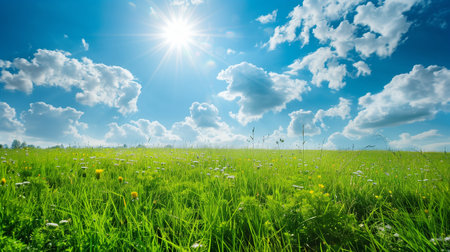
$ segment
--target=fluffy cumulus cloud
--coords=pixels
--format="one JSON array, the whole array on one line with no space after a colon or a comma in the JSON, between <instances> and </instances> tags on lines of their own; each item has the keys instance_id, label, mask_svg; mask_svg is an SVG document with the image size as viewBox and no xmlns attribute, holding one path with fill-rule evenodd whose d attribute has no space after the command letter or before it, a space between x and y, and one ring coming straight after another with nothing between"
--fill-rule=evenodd
<instances>
[{"instance_id":1,"label":"fluffy cumulus cloud","mask_svg":"<svg viewBox=\"0 0 450 252\"><path fill-rule=\"evenodd\" d=\"M309 89L308 88L305 81L293 79L288 75L274 73L272 72L268 73L263 69L247 62L243 62L239 64L230 66L218 74L217 79L226 81L228 85L226 91L219 93L219 96L231 101L237 99L240 107L239 112L231 115L238 120L241 124L245 125L250 122L262 118L263 114L269 111L278 112L285 108L286 104L294 99L301 100L301 94Z\"/></svg>"},{"instance_id":2,"label":"fluffy cumulus cloud","mask_svg":"<svg viewBox=\"0 0 450 252\"><path fill-rule=\"evenodd\" d=\"M191 106L190 109L190 114L192 119L198 127L202 128L206 128L210 127L212 128L216 128L220 127L218 123L220 119L218 115L218 110L213 104L203 103L194 102Z\"/></svg>"},{"instance_id":3,"label":"fluffy cumulus cloud","mask_svg":"<svg viewBox=\"0 0 450 252\"><path fill-rule=\"evenodd\" d=\"M259 16L256 20L262 24L271 23L269 22L274 22L276 19L278 10L273 10L272 12L266 15Z\"/></svg>"},{"instance_id":4,"label":"fluffy cumulus cloud","mask_svg":"<svg viewBox=\"0 0 450 252\"><path fill-rule=\"evenodd\" d=\"M288 127L288 135L291 136L296 136L301 135L304 133L305 136L312 136L317 135L321 133L321 131L320 127L316 125L314 118L315 117L313 112L311 111L305 111L301 109L299 111L295 111L290 113L289 115L291 119L290 123Z\"/></svg>"},{"instance_id":5,"label":"fluffy cumulus cloud","mask_svg":"<svg viewBox=\"0 0 450 252\"><path fill-rule=\"evenodd\" d=\"M393 78L390 83L386 85L382 91L376 94L367 93L365 96L359 98L358 102L360 110L356 117L349 122L343 132L346 137L358 138L363 135L371 134L377 129L384 127L399 125L432 119L439 111L448 112L450 100L450 71L444 67L434 66L425 67L421 65L415 65L412 70L408 73L398 75Z\"/></svg>"},{"instance_id":6,"label":"fluffy cumulus cloud","mask_svg":"<svg viewBox=\"0 0 450 252\"><path fill-rule=\"evenodd\" d=\"M190 116L188 116L182 121L176 122L168 129L156 120L152 122L146 119L141 119L120 125L114 122L109 124L109 130L105 136L106 142L110 144L126 144L131 146L140 145L164 146L168 145L180 147L233 147L242 146L246 139L244 136L233 133L229 125L222 121L218 115L218 110L213 104L194 102L190 108Z\"/></svg>"},{"instance_id":7,"label":"fluffy cumulus cloud","mask_svg":"<svg viewBox=\"0 0 450 252\"><path fill-rule=\"evenodd\" d=\"M300 39L304 45L309 43L311 29L322 23L324 21L334 21L342 18L358 4L363 0L349 0L343 1L327 0L321 1L309 0L305 0L302 5L298 5L288 14L289 22L281 26L276 27L274 33L266 44L269 48L271 50L275 49L277 45L286 42L291 42ZM297 35L298 29L300 33Z\"/></svg>"},{"instance_id":8,"label":"fluffy cumulus cloud","mask_svg":"<svg viewBox=\"0 0 450 252\"><path fill-rule=\"evenodd\" d=\"M23 124L18 121L16 117L16 113L15 109L9 106L10 105L4 102L0 102L0 131L7 132L15 132L22 131L23 127Z\"/></svg>"},{"instance_id":9,"label":"fluffy cumulus cloud","mask_svg":"<svg viewBox=\"0 0 450 252\"><path fill-rule=\"evenodd\" d=\"M381 5L377 6L370 2L364 5L361 5L356 8L357 13L354 18L354 24L370 28L370 31L365 33L360 37L355 40L355 44L356 50L366 57L374 53L382 57L391 55L398 45L404 35L408 30L411 24L407 19L407 17L403 14L409 10L417 3L421 0L411 0L407 1L401 0L387 0Z\"/></svg>"},{"instance_id":10,"label":"fluffy cumulus cloud","mask_svg":"<svg viewBox=\"0 0 450 252\"><path fill-rule=\"evenodd\" d=\"M325 110L319 109L316 113L315 118L314 116L314 121L319 122L321 123L321 127L325 129L325 125L323 121L323 118L328 117L339 117L343 120L348 119L350 116L351 105L351 101L347 99L340 97L339 100L339 104L335 106L333 106L327 110Z\"/></svg>"},{"instance_id":11,"label":"fluffy cumulus cloud","mask_svg":"<svg viewBox=\"0 0 450 252\"><path fill-rule=\"evenodd\" d=\"M291 42L297 40L302 40L303 45L308 44L310 40L310 32L322 43L330 42L330 45L336 49L340 56L346 56L347 52L353 48L363 56L370 56L373 52L380 56L387 56L392 54L411 25L404 13L408 11L421 0L413 0L409 1L399 0L389 0L381 1L376 5L371 2L365 3L361 0L327 0L321 1L309 0L305 0L302 5L296 6L290 13L288 17L290 20L286 24L276 27L274 33L265 45L271 50L275 49L277 45L286 42ZM336 28L332 27L331 23L337 23L339 24ZM356 14L352 19L352 15L346 15L351 12Z\"/></svg>"},{"instance_id":12,"label":"fluffy cumulus cloud","mask_svg":"<svg viewBox=\"0 0 450 252\"><path fill-rule=\"evenodd\" d=\"M311 111L306 111L301 109L297 111L291 112L289 115L291 119L290 123L287 129L288 133L288 136L298 136L304 134L308 136L312 136L321 134L321 128L326 128L326 126L323 119L326 117L339 117L343 120L349 118L350 114L350 107L351 103L350 100L341 97L339 100L339 104L328 109L327 110L319 109L315 114Z\"/></svg>"},{"instance_id":13,"label":"fluffy cumulus cloud","mask_svg":"<svg viewBox=\"0 0 450 252\"><path fill-rule=\"evenodd\" d=\"M104 104L118 109L120 113L125 114L137 111L136 103L140 93L141 85L135 81L134 76L126 69L116 66L108 66L103 64L93 63L89 58L82 58L81 61L70 57L70 53L58 50L54 51L50 50L39 49L34 55L33 59L29 60L22 58L17 58L9 64L3 63L0 79L0 83L4 83L4 88L8 90L18 90L28 93L32 92L34 85L39 86L58 86L70 91L73 88L81 91L76 94L77 101L85 105L92 106L96 104Z\"/></svg>"},{"instance_id":14,"label":"fluffy cumulus cloud","mask_svg":"<svg viewBox=\"0 0 450 252\"><path fill-rule=\"evenodd\" d=\"M363 61L360 61L356 62L352 65L357 69L357 73L356 76L358 77L362 75L363 76L369 75L371 74L371 70L367 64Z\"/></svg>"},{"instance_id":15,"label":"fluffy cumulus cloud","mask_svg":"<svg viewBox=\"0 0 450 252\"><path fill-rule=\"evenodd\" d=\"M337 54L328 47L322 47L314 52L309 54L301 59L296 60L290 66L289 64L290 71L286 72L292 75L296 75L300 70L307 68L313 75L312 81L311 82L315 85L320 87L322 82L328 82L328 87L332 89L339 90L347 84L343 80L347 73L346 65L337 63Z\"/></svg>"},{"instance_id":16,"label":"fluffy cumulus cloud","mask_svg":"<svg viewBox=\"0 0 450 252\"><path fill-rule=\"evenodd\" d=\"M422 0L415 0L408 1L400 0L388 0L380 1L376 4L360 0L326 0L322 1L312 0L305 0L302 4L295 7L288 16L289 21L283 25L277 26L269 40L263 45L273 51L279 44L287 42L301 41L303 46L309 43L311 34L324 46L304 57L296 60L289 66L291 69L290 73L295 73L303 69L307 69L313 74L312 83L318 86L325 80L329 83L329 88L338 90L345 86L344 78L348 73L344 62L358 62L352 65L358 70L356 76L370 75L370 69L360 58L366 58L374 54L380 57L386 57L391 55L402 41L412 22L408 21L405 13L412 9L412 7ZM352 49L355 53L349 53Z\"/></svg>"},{"instance_id":17,"label":"fluffy cumulus cloud","mask_svg":"<svg viewBox=\"0 0 450 252\"><path fill-rule=\"evenodd\" d=\"M74 141L81 138L78 130L87 128L87 124L80 122L79 119L84 113L73 108L69 107L64 108L60 107L55 107L49 104L42 102L38 102L36 103L31 103L29 109L21 113L21 119L23 122L25 129L25 134L29 136L47 141L52 141L56 142L61 141L67 142Z\"/></svg>"},{"instance_id":18,"label":"fluffy cumulus cloud","mask_svg":"<svg viewBox=\"0 0 450 252\"><path fill-rule=\"evenodd\" d=\"M446 139L442 139L442 134L441 136L436 129L432 129L427 131L420 133L416 135L412 135L408 133L403 133L399 135L399 139L390 141L389 144L391 148L395 149L412 150L435 151L441 151L445 148L450 148L450 139L447 137Z\"/></svg>"},{"instance_id":19,"label":"fluffy cumulus cloud","mask_svg":"<svg viewBox=\"0 0 450 252\"><path fill-rule=\"evenodd\" d=\"M116 122L108 124L110 130L106 133L105 138L106 142L110 143L119 144L125 144L133 146L137 145L142 144L142 145L150 143L155 144L167 144L173 141L179 140L179 138L173 135L161 124L157 121L152 122L146 119L139 119L139 120L124 124L119 126Z\"/></svg>"},{"instance_id":20,"label":"fluffy cumulus cloud","mask_svg":"<svg viewBox=\"0 0 450 252\"><path fill-rule=\"evenodd\" d=\"M219 110L212 104L194 102L190 108L190 116L186 117L184 121L174 123L170 131L175 135L179 136L185 144L188 144L198 146L233 147L242 146L246 139L246 137L234 133L228 124L221 120L222 119L218 116Z\"/></svg>"}]
</instances>

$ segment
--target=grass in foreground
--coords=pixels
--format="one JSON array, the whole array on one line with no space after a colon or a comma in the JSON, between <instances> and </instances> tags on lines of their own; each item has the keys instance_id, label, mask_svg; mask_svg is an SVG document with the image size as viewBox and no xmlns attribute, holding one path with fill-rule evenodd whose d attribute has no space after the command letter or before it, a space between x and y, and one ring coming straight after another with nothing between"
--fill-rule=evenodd
<instances>
[{"instance_id":1,"label":"grass in foreground","mask_svg":"<svg viewBox=\"0 0 450 252\"><path fill-rule=\"evenodd\" d=\"M71 149L31 150L1 150L0 177L5 179L0 182L0 248L6 251L29 250L188 250L296 251L300 250L407 251L437 251L450 249L450 200L449 196L450 172L450 159L446 153L428 153L369 151L308 151L304 153L294 150L276 151L272 150L162 149Z\"/></svg>"}]
</instances>

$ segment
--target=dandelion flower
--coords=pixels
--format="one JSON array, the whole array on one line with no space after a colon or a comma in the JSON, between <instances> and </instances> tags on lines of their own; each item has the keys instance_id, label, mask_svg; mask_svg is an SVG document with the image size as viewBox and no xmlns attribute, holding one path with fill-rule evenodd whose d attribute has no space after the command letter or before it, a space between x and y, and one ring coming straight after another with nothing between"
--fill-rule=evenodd
<instances>
[{"instance_id":1,"label":"dandelion flower","mask_svg":"<svg viewBox=\"0 0 450 252\"><path fill-rule=\"evenodd\" d=\"M315 192L312 190L310 190L309 193L312 194Z\"/></svg>"},{"instance_id":2,"label":"dandelion flower","mask_svg":"<svg viewBox=\"0 0 450 252\"><path fill-rule=\"evenodd\" d=\"M105 171L102 169L96 169L95 171L95 175L97 179L100 179L101 174Z\"/></svg>"},{"instance_id":3,"label":"dandelion flower","mask_svg":"<svg viewBox=\"0 0 450 252\"><path fill-rule=\"evenodd\" d=\"M317 185L320 186L318 187L323 189L325 186L322 184Z\"/></svg>"},{"instance_id":4,"label":"dandelion flower","mask_svg":"<svg viewBox=\"0 0 450 252\"><path fill-rule=\"evenodd\" d=\"M382 197L383 196L375 195L376 200L377 199L381 199Z\"/></svg>"},{"instance_id":5,"label":"dandelion flower","mask_svg":"<svg viewBox=\"0 0 450 252\"><path fill-rule=\"evenodd\" d=\"M425 214L429 214L429 210L427 209L424 210Z\"/></svg>"},{"instance_id":6,"label":"dandelion flower","mask_svg":"<svg viewBox=\"0 0 450 252\"><path fill-rule=\"evenodd\" d=\"M138 193L136 192L131 192L131 196L133 199L137 199L138 197Z\"/></svg>"},{"instance_id":7,"label":"dandelion flower","mask_svg":"<svg viewBox=\"0 0 450 252\"><path fill-rule=\"evenodd\" d=\"M316 177L320 179L320 178L323 176L319 175Z\"/></svg>"},{"instance_id":8,"label":"dandelion flower","mask_svg":"<svg viewBox=\"0 0 450 252\"><path fill-rule=\"evenodd\" d=\"M4 178L1 179L1 184L4 185L6 184L6 179Z\"/></svg>"},{"instance_id":9,"label":"dandelion flower","mask_svg":"<svg viewBox=\"0 0 450 252\"><path fill-rule=\"evenodd\" d=\"M119 183L122 183L123 181L123 177L119 176L118 179Z\"/></svg>"}]
</instances>

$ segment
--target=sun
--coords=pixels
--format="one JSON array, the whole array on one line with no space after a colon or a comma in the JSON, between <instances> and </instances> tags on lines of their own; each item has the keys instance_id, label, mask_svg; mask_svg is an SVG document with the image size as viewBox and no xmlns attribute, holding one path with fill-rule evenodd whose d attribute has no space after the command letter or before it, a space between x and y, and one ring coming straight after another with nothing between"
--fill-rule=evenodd
<instances>
[{"instance_id":1,"label":"sun","mask_svg":"<svg viewBox=\"0 0 450 252\"><path fill-rule=\"evenodd\" d=\"M180 47L186 48L192 44L196 34L192 24L191 24L186 20L179 18L175 18L177 19L168 20L163 29L161 35L165 42L167 44L171 47L181 48Z\"/></svg>"},{"instance_id":2,"label":"sun","mask_svg":"<svg viewBox=\"0 0 450 252\"><path fill-rule=\"evenodd\" d=\"M160 67L168 63L176 69L181 69L188 65L196 67L201 65L198 61L203 61L205 57L210 58L215 56L212 51L210 43L215 35L210 32L210 30L204 28L207 17L198 14L195 9L183 8L173 8L166 10L157 9L155 13L151 18L150 32L146 34L152 41L151 53L154 53L161 57L157 66L154 72L158 71Z\"/></svg>"}]
</instances>

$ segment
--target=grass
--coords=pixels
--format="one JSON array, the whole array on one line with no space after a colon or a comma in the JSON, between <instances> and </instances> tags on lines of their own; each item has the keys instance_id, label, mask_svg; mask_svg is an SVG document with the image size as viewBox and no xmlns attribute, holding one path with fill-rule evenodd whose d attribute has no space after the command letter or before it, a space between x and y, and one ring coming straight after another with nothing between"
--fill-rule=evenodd
<instances>
[{"instance_id":1,"label":"grass","mask_svg":"<svg viewBox=\"0 0 450 252\"><path fill-rule=\"evenodd\" d=\"M49 250L115 250L162 251L166 250L219 251L237 250L243 251L438 251L450 249L450 188L449 156L445 153L395 152L379 151L322 151L272 150L168 149L132 149L105 149L1 150L0 177L6 180L0 187L0 247L5 251L32 250L38 251Z\"/></svg>"}]
</instances>

